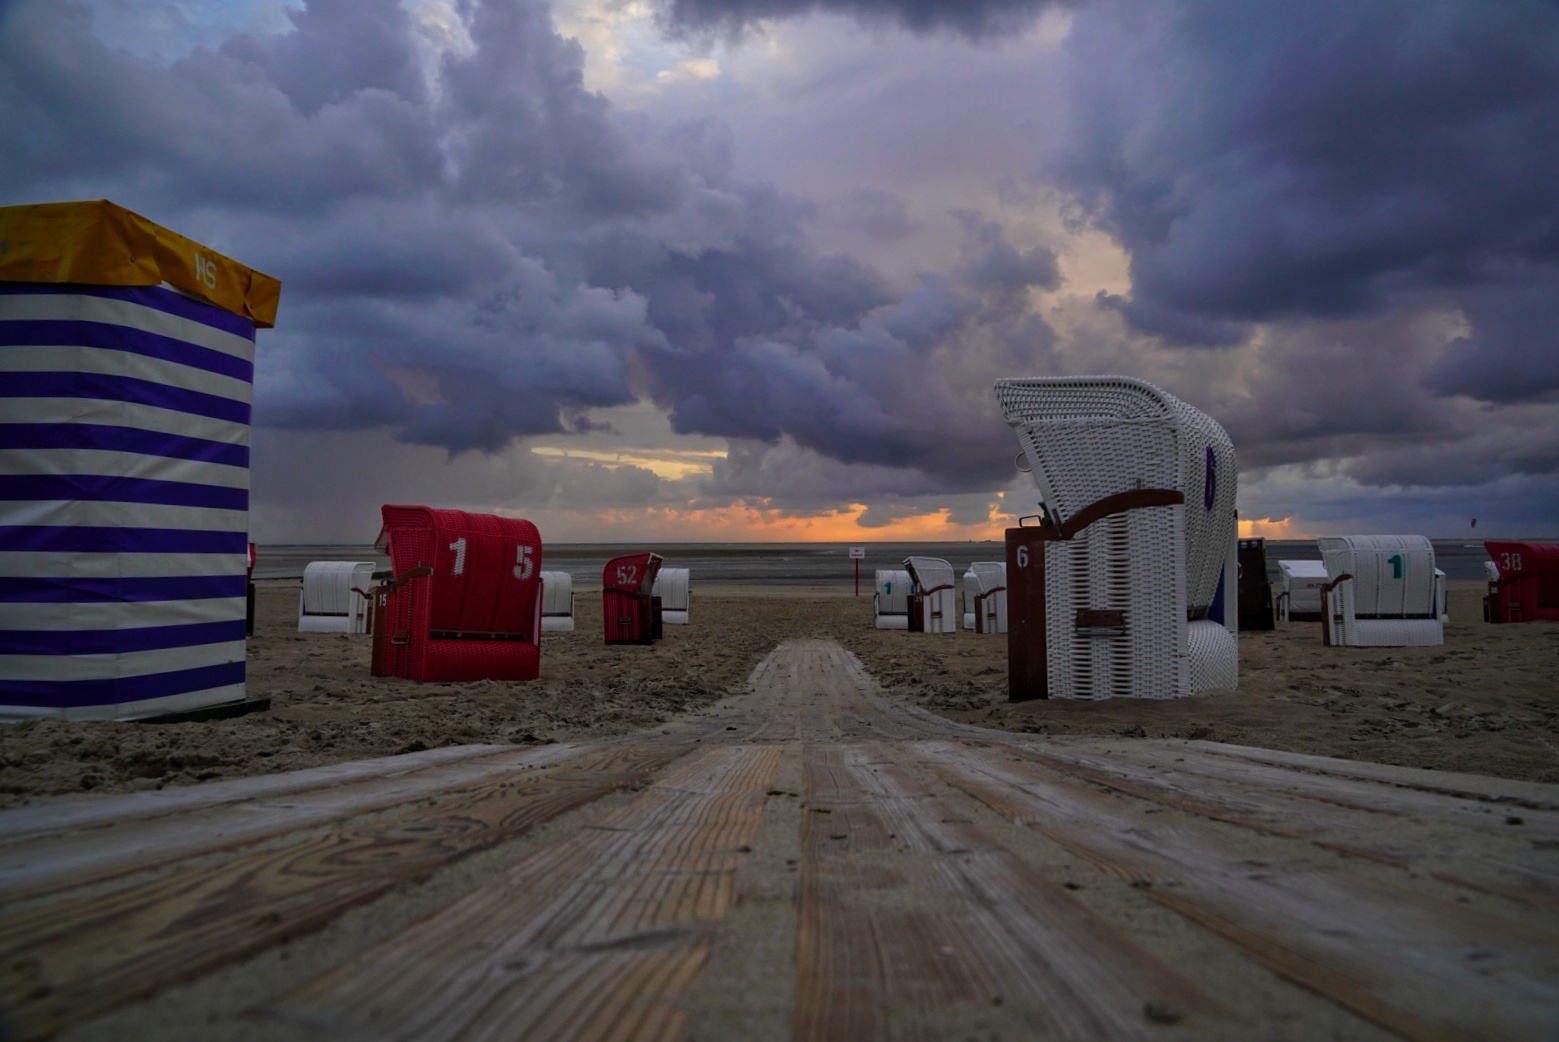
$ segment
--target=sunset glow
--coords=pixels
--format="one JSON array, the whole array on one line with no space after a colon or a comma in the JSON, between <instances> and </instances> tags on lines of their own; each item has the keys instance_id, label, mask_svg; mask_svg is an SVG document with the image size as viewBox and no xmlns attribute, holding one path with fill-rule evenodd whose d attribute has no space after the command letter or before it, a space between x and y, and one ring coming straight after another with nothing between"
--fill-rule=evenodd
<instances>
[{"instance_id":1,"label":"sunset glow","mask_svg":"<svg viewBox=\"0 0 1559 1042\"><path fill-rule=\"evenodd\" d=\"M676 542L787 542L976 541L1001 539L1003 530L1015 523L1015 517L999 512L999 502L993 501L986 522L962 524L950 520L950 511L940 510L899 518L886 525L862 525L868 506L859 504L817 514L801 515L760 501L743 501L723 507L670 506L555 517L550 524L531 515L547 536L549 527L554 533L611 530L633 533L635 538ZM592 539L575 539L553 534L560 541L596 541Z\"/></svg>"},{"instance_id":2,"label":"sunset glow","mask_svg":"<svg viewBox=\"0 0 1559 1042\"><path fill-rule=\"evenodd\" d=\"M1240 538L1262 538L1278 540L1300 540L1314 538L1311 534L1300 530L1299 526L1290 518L1255 518L1249 519L1241 518L1238 523L1238 533Z\"/></svg>"}]
</instances>

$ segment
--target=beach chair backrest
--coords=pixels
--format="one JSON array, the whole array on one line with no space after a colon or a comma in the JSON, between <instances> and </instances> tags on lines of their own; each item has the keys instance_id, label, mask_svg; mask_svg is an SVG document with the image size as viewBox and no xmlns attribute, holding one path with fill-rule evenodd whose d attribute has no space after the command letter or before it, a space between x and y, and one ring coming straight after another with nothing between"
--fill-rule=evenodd
<instances>
[{"instance_id":1,"label":"beach chair backrest","mask_svg":"<svg viewBox=\"0 0 1559 1042\"><path fill-rule=\"evenodd\" d=\"M1322 537L1317 541L1330 581L1346 573L1352 576L1352 607L1356 616L1416 616L1437 615L1434 550L1428 538L1415 535L1368 535L1360 536Z\"/></svg>"},{"instance_id":2,"label":"beach chair backrest","mask_svg":"<svg viewBox=\"0 0 1559 1042\"><path fill-rule=\"evenodd\" d=\"M603 589L624 593L649 595L652 591L663 560L659 555L649 552L637 552L630 554L617 556L608 561L603 570Z\"/></svg>"},{"instance_id":3,"label":"beach chair backrest","mask_svg":"<svg viewBox=\"0 0 1559 1042\"><path fill-rule=\"evenodd\" d=\"M546 571L542 573L543 589L543 616L571 616L574 612L573 586L571 573L560 571Z\"/></svg>"},{"instance_id":4,"label":"beach chair backrest","mask_svg":"<svg viewBox=\"0 0 1559 1042\"><path fill-rule=\"evenodd\" d=\"M1171 489L1184 494L1183 539L1187 606L1195 613L1208 609L1217 597L1230 546L1236 537L1237 464L1232 444L1223 428L1208 415L1144 380L1110 377L1045 378L997 381L996 394L1008 424L1013 426L1048 515L1059 524L1109 495L1144 489Z\"/></svg>"},{"instance_id":5,"label":"beach chair backrest","mask_svg":"<svg viewBox=\"0 0 1559 1042\"><path fill-rule=\"evenodd\" d=\"M527 520L417 506L385 506L382 511L394 571L397 575L419 566L431 566L429 625L432 631L487 633L527 633L531 627L540 588L542 545L536 527Z\"/></svg>"},{"instance_id":6,"label":"beach chair backrest","mask_svg":"<svg viewBox=\"0 0 1559 1042\"><path fill-rule=\"evenodd\" d=\"M976 577L980 593L987 594L1006 588L1006 567L1004 562L975 562L971 567Z\"/></svg>"},{"instance_id":7,"label":"beach chair backrest","mask_svg":"<svg viewBox=\"0 0 1559 1042\"><path fill-rule=\"evenodd\" d=\"M684 612L689 609L690 595L690 568L666 568L662 567L658 571L652 586L652 595L661 598L663 610Z\"/></svg>"},{"instance_id":8,"label":"beach chair backrest","mask_svg":"<svg viewBox=\"0 0 1559 1042\"><path fill-rule=\"evenodd\" d=\"M334 631L354 633L366 632L369 602L367 596L373 584L374 562L310 562L305 568L300 596L299 631Z\"/></svg>"},{"instance_id":9,"label":"beach chair backrest","mask_svg":"<svg viewBox=\"0 0 1559 1042\"><path fill-rule=\"evenodd\" d=\"M953 587L955 579L954 569L947 561L935 558L913 556L905 559L904 566L917 588L916 592L925 593Z\"/></svg>"}]
</instances>

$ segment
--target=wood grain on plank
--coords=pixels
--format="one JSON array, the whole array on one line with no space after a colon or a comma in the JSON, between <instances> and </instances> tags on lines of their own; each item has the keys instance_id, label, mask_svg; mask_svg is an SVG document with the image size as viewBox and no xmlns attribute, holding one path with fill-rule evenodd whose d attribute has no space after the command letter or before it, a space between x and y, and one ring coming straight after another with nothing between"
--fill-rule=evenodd
<instances>
[{"instance_id":1,"label":"wood grain on plank","mask_svg":"<svg viewBox=\"0 0 1559 1042\"><path fill-rule=\"evenodd\" d=\"M1181 755L1131 745L1111 757L1032 741L1007 745L1019 756L1104 787L1190 813L1274 835L1304 840L1329 850L1405 868L1418 867L1448 882L1515 900L1538 910L1559 911L1559 862L1551 851L1559 842L1549 823L1524 811L1516 830L1504 812L1491 818L1486 805L1458 806L1458 800L1419 791L1403 793L1372 782L1315 778L1276 767L1252 772L1194 751ZM1461 843L1432 842L1398 827L1383 828L1378 818L1409 819L1413 826L1438 825L1462 830Z\"/></svg>"},{"instance_id":2,"label":"wood grain on plank","mask_svg":"<svg viewBox=\"0 0 1559 1042\"><path fill-rule=\"evenodd\" d=\"M452 794L433 805L360 825L303 834L221 859L197 859L117 892L34 902L0 912L0 1001L7 1010L11 1029L23 1037L43 1036L75 1021L223 965L320 926L348 908L362 903L403 882L423 878L438 867L517 835L539 823L617 789L636 786L687 750L679 747L623 746L602 748L562 770L512 774L504 781Z\"/></svg>"},{"instance_id":3,"label":"wood grain on plank","mask_svg":"<svg viewBox=\"0 0 1559 1042\"><path fill-rule=\"evenodd\" d=\"M521 861L499 883L482 887L319 979L261 1009L261 1015L317 1026L339 1036L440 1042L473 1039L673 1039L684 1021L676 1003L706 961L712 932L730 909L741 852L752 839L780 760L779 746L708 749L600 821Z\"/></svg>"},{"instance_id":4,"label":"wood grain on plank","mask_svg":"<svg viewBox=\"0 0 1559 1042\"><path fill-rule=\"evenodd\" d=\"M576 746L554 745L537 749L515 750L460 761L304 789L286 795L247 799L189 813L144 817L71 834L42 836L0 849L0 899L13 900L61 891L75 886L119 876L194 855L227 849L271 836L454 791L501 783L510 775L553 765L577 753Z\"/></svg>"},{"instance_id":5,"label":"wood grain on plank","mask_svg":"<svg viewBox=\"0 0 1559 1042\"><path fill-rule=\"evenodd\" d=\"M1186 742L1184 746L1217 755L1273 765L1294 770L1362 779L1442 795L1538 809L1559 810L1559 800L1554 799L1555 787L1550 784L1385 764L1198 740Z\"/></svg>"},{"instance_id":6,"label":"wood grain on plank","mask_svg":"<svg viewBox=\"0 0 1559 1042\"><path fill-rule=\"evenodd\" d=\"M358 780L388 777L446 763L513 751L513 746L476 744L446 747L268 775L211 781L189 786L119 795L90 797L79 800L0 811L0 845L48 834L75 832L232 803L311 790Z\"/></svg>"},{"instance_id":7,"label":"wood grain on plank","mask_svg":"<svg viewBox=\"0 0 1559 1042\"><path fill-rule=\"evenodd\" d=\"M1407 1038L1429 1040L1551 1039L1559 1015L1559 928L1488 906L1475 910L1444 897L1374 878L1343 858L1327 864L1299 857L1293 863L1253 861L1228 831L1174 815L1144 816L1142 805L1055 778L996 749L975 750L949 743L925 743L915 748L944 778L999 811L1138 886L1153 899L1236 944L1278 972Z\"/></svg>"},{"instance_id":8,"label":"wood grain on plank","mask_svg":"<svg viewBox=\"0 0 1559 1042\"><path fill-rule=\"evenodd\" d=\"M1151 745L1131 744L1113 751L1106 757L1093 757L1093 761L1134 763L1154 769L1174 769L1231 782L1274 793L1293 795L1336 806L1494 832L1506 832L1505 818L1514 811L1522 816L1525 835L1548 840L1559 840L1559 811L1520 806L1514 797L1504 802L1458 788L1449 790L1425 788L1422 775L1434 776L1434 772L1411 771L1415 784L1406 784L1404 768L1393 768L1389 777L1377 779L1354 773L1342 773L1279 765L1225 752L1190 747L1172 751ZM1309 757L1312 763L1345 764L1318 757ZM1071 750L1058 755L1071 760ZM1088 760L1087 754L1078 754L1078 760ZM1033 742L1025 747L1038 748Z\"/></svg>"},{"instance_id":9,"label":"wood grain on plank","mask_svg":"<svg viewBox=\"0 0 1559 1042\"><path fill-rule=\"evenodd\" d=\"M944 804L915 786L901 770L868 746L812 747L805 752L806 812L804 818L795 1038L802 1040L940 1038L949 1012L964 1003L985 1006L994 1017L1038 1037L1085 1040L1160 1037L1164 1028L1148 1019L1148 1008L1207 1019L1216 1016L1216 1006L1195 987L1087 911L1058 885L1049 884L998 843L952 815Z\"/></svg>"}]
</instances>

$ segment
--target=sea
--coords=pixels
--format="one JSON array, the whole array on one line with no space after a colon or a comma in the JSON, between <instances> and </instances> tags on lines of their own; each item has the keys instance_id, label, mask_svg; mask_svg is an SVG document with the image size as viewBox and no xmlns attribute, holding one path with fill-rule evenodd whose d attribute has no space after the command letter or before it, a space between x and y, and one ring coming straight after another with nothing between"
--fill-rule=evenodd
<instances>
[{"instance_id":1,"label":"sea","mask_svg":"<svg viewBox=\"0 0 1559 1042\"><path fill-rule=\"evenodd\" d=\"M542 568L570 573L577 585L597 585L606 562L617 555L650 549L663 557L663 567L688 568L693 581L727 584L784 585L845 585L854 583L856 561L850 558L851 546L864 547L865 556L858 561L862 587L870 587L877 569L901 568L907 556L925 556L947 560L960 576L974 561L1002 561L1005 545L999 540L972 542L766 543L673 543L648 546L625 544L545 544ZM260 545L254 575L258 579L301 578L306 565L313 561L374 561L378 570L389 570L389 558L366 545ZM1489 559L1482 543L1459 540L1433 540L1436 564L1451 581L1484 579L1484 562ZM1268 577L1279 579L1279 560L1321 560L1315 540L1265 540Z\"/></svg>"}]
</instances>

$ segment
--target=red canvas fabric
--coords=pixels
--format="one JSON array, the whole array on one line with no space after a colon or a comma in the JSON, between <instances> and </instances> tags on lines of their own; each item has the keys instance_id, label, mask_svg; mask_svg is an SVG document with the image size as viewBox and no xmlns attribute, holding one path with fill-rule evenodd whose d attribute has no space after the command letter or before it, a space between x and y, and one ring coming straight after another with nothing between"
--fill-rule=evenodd
<instances>
[{"instance_id":1,"label":"red canvas fabric","mask_svg":"<svg viewBox=\"0 0 1559 1042\"><path fill-rule=\"evenodd\" d=\"M524 520L427 507L385 505L381 512L394 575L399 579L420 568L431 568L431 574L404 582L390 595L381 656L386 674L422 681L529 680L539 676L542 544L535 526Z\"/></svg>"}]
</instances>

